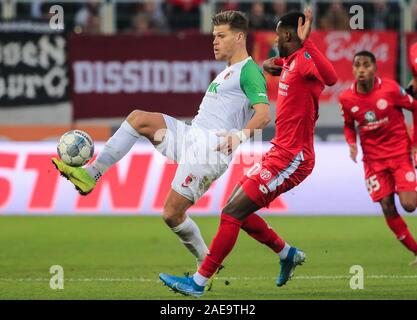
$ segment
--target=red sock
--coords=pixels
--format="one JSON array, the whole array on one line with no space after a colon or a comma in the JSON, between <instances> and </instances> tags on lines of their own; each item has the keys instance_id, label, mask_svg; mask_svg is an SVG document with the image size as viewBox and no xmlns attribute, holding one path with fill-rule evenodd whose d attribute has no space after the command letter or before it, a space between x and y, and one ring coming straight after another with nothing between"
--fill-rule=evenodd
<instances>
[{"instance_id":1,"label":"red sock","mask_svg":"<svg viewBox=\"0 0 417 320\"><path fill-rule=\"evenodd\" d=\"M400 215L398 215L394 216L386 217L386 221L391 230L394 232L398 240L402 242L404 246L405 246L411 251L415 254L417 255L417 244L409 230L405 222L401 217Z\"/></svg>"},{"instance_id":2,"label":"red sock","mask_svg":"<svg viewBox=\"0 0 417 320\"><path fill-rule=\"evenodd\" d=\"M285 241L283 241L271 227L267 224L265 220L258 215L254 213L246 218L243 222L241 228L248 233L251 237L260 242L266 245L271 248L274 252L279 253L283 249L285 245Z\"/></svg>"},{"instance_id":3,"label":"red sock","mask_svg":"<svg viewBox=\"0 0 417 320\"><path fill-rule=\"evenodd\" d=\"M212 242L209 249L209 252L203 262L198 271L203 277L209 278L213 275L234 246L238 237L239 232L242 222L235 218L226 214L222 213L219 227L217 233Z\"/></svg>"}]
</instances>

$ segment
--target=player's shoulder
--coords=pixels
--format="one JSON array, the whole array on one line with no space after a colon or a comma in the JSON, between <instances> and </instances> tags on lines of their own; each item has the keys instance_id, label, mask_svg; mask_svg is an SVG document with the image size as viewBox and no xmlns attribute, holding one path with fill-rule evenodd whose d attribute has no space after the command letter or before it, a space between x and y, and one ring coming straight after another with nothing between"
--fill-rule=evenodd
<instances>
[{"instance_id":1,"label":"player's shoulder","mask_svg":"<svg viewBox=\"0 0 417 320\"><path fill-rule=\"evenodd\" d=\"M264 79L264 76L261 69L252 58L249 58L243 63L241 67L241 71L240 75L241 81L250 81L256 79Z\"/></svg>"},{"instance_id":2,"label":"player's shoulder","mask_svg":"<svg viewBox=\"0 0 417 320\"><path fill-rule=\"evenodd\" d=\"M314 62L308 50L303 47L303 48L300 49L296 57L297 63L301 66L308 64L314 64Z\"/></svg>"},{"instance_id":3,"label":"player's shoulder","mask_svg":"<svg viewBox=\"0 0 417 320\"><path fill-rule=\"evenodd\" d=\"M393 93L395 94L400 93L401 95L405 95L406 93L405 89L396 81L392 79L388 78L378 78L379 82L380 80L380 85L384 90L385 91L389 93Z\"/></svg>"}]
</instances>

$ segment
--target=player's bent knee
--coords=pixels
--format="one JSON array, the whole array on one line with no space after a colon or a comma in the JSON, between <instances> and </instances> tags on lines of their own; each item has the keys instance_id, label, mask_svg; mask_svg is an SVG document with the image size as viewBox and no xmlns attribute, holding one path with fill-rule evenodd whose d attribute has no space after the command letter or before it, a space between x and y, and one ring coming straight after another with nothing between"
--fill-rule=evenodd
<instances>
[{"instance_id":1,"label":"player's bent knee","mask_svg":"<svg viewBox=\"0 0 417 320\"><path fill-rule=\"evenodd\" d=\"M241 220L245 217L242 214L242 210L236 205L232 202L230 202L223 208L222 213L226 214L235 218L239 220Z\"/></svg>"},{"instance_id":2,"label":"player's bent knee","mask_svg":"<svg viewBox=\"0 0 417 320\"><path fill-rule=\"evenodd\" d=\"M416 203L414 203L410 201L403 201L405 202L401 202L401 204L404 210L408 212L412 212L415 211L416 207Z\"/></svg>"},{"instance_id":3,"label":"player's bent knee","mask_svg":"<svg viewBox=\"0 0 417 320\"><path fill-rule=\"evenodd\" d=\"M145 125L144 120L146 112L139 110L133 110L128 116L126 120L135 130L139 132Z\"/></svg>"},{"instance_id":4,"label":"player's bent knee","mask_svg":"<svg viewBox=\"0 0 417 320\"><path fill-rule=\"evenodd\" d=\"M171 207L164 207L162 218L168 226L172 228L177 226L183 222L185 218L185 212L181 212Z\"/></svg>"}]
</instances>

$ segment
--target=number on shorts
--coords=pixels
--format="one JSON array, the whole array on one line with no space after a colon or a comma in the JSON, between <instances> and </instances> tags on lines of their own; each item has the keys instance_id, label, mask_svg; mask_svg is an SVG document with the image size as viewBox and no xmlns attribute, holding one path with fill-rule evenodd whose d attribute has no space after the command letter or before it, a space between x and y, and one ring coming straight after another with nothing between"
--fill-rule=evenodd
<instances>
[{"instance_id":1,"label":"number on shorts","mask_svg":"<svg viewBox=\"0 0 417 320\"><path fill-rule=\"evenodd\" d=\"M380 184L378 180L377 179L376 175L374 175L370 177L366 180L366 183L368 190L369 193L375 192L379 190L380 188Z\"/></svg>"}]
</instances>

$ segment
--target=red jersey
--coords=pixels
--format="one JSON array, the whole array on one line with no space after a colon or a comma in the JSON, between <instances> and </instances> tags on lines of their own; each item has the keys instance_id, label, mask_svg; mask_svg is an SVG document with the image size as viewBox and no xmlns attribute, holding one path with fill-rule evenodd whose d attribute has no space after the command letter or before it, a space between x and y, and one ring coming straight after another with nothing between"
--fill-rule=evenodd
<instances>
[{"instance_id":1,"label":"red jersey","mask_svg":"<svg viewBox=\"0 0 417 320\"><path fill-rule=\"evenodd\" d=\"M415 77L417 76L417 42L410 47L409 52L409 60L412 72Z\"/></svg>"},{"instance_id":2,"label":"red jersey","mask_svg":"<svg viewBox=\"0 0 417 320\"><path fill-rule=\"evenodd\" d=\"M410 153L411 141L408 135L403 113L401 108L405 108L413 112L413 122L416 126L417 112L413 111L417 109L417 101L407 94L403 88L398 85L395 81L388 79L375 78L374 88L367 94L358 93L356 88L356 82L349 88L342 93L339 98L344 119L344 131L346 140L350 144L356 144L356 135L355 120L359 129L359 133L363 154L363 161L384 159ZM417 138L413 138L413 143L417 142Z\"/></svg>"},{"instance_id":3,"label":"red jersey","mask_svg":"<svg viewBox=\"0 0 417 320\"><path fill-rule=\"evenodd\" d=\"M318 117L319 96L326 85L332 85L337 81L337 77L333 67L327 59L316 47L311 40L306 40L303 47L284 59L276 59L275 63L282 66L282 71L280 77L277 100L276 117L276 132L275 136L271 142L291 159L302 151L304 159L314 159L314 147L313 145L315 124Z\"/></svg>"}]
</instances>

